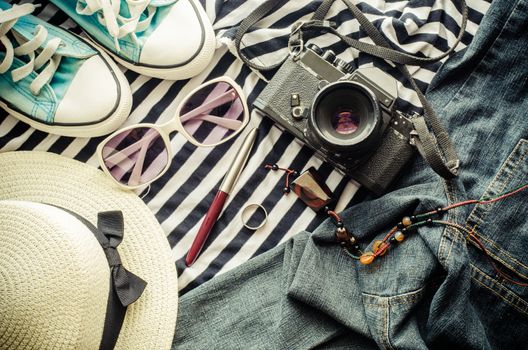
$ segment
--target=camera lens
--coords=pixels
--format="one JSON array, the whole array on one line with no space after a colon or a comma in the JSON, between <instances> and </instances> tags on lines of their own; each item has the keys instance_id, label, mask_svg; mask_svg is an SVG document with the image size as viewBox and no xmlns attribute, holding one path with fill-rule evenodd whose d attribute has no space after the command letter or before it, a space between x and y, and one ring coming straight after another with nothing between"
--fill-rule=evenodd
<instances>
[{"instance_id":1,"label":"camera lens","mask_svg":"<svg viewBox=\"0 0 528 350\"><path fill-rule=\"evenodd\" d=\"M362 157L375 149L380 139L381 115L379 104L373 92L362 84L350 81L340 81L324 87L316 96L312 108L309 122L314 134L325 147L337 153L342 153L349 157Z\"/></svg>"},{"instance_id":2,"label":"camera lens","mask_svg":"<svg viewBox=\"0 0 528 350\"><path fill-rule=\"evenodd\" d=\"M360 116L355 110L347 108L347 109L339 111L339 110L332 116L331 122L332 126L336 132L343 135L347 135L355 132L359 128L360 120Z\"/></svg>"}]
</instances>

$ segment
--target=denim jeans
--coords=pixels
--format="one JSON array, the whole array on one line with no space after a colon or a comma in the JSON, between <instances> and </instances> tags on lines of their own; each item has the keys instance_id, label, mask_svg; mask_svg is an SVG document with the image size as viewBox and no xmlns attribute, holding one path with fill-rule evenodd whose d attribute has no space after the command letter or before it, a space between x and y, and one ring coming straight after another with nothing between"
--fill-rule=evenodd
<instances>
[{"instance_id":1,"label":"denim jeans","mask_svg":"<svg viewBox=\"0 0 528 350\"><path fill-rule=\"evenodd\" d=\"M511 283L498 276L490 261L516 280L528 282L528 193L521 192L516 195L493 203L459 207L446 213L443 219L472 229L488 252L489 258L466 238L466 233L455 228L435 225L421 227L370 265L365 266L352 259L335 243L335 224L328 220L312 233L301 233L285 243L181 296L174 349L306 349L310 348L353 349L385 348L410 349L445 348L484 349L526 348L528 343L528 288ZM347 229L357 237L363 249L368 249L375 240L379 240L404 216L427 211L466 199L493 197L528 183L528 0L494 0L470 46L450 58L436 75L427 95L446 125L461 157L461 173L457 179L446 181L440 178L420 159L416 159L389 193L380 198L369 198L341 213Z\"/></svg>"}]
</instances>

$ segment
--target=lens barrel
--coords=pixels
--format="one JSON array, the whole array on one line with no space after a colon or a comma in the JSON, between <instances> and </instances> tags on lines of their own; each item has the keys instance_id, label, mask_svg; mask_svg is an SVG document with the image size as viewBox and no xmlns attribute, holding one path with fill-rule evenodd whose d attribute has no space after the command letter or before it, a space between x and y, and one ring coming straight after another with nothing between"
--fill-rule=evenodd
<instances>
[{"instance_id":1,"label":"lens barrel","mask_svg":"<svg viewBox=\"0 0 528 350\"><path fill-rule=\"evenodd\" d=\"M309 119L309 126L320 143L328 150L347 158L363 158L376 149L380 141L382 130L382 119L380 106L373 92L365 86L359 83L350 81L339 81L328 85L319 91L314 100Z\"/></svg>"}]
</instances>

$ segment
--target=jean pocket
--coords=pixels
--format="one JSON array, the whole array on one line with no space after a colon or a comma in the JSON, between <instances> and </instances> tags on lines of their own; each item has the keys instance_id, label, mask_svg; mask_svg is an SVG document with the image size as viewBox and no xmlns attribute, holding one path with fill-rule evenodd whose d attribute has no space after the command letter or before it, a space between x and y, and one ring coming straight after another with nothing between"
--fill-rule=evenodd
<instances>
[{"instance_id":1,"label":"jean pocket","mask_svg":"<svg viewBox=\"0 0 528 350\"><path fill-rule=\"evenodd\" d=\"M495 265L515 280L528 285L528 235L528 224L526 207L528 209L528 190L524 190L499 200L477 205L468 217L467 225L474 233ZM498 197L506 193L513 192L528 183L528 140L521 139L508 157L503 163L496 175L485 191L481 198L484 200ZM528 287L509 282L504 278L496 278L492 280L504 285L497 288L505 286L514 291L519 292L520 296L524 295L523 299L527 301ZM490 276L496 275L489 266L482 270L489 271Z\"/></svg>"},{"instance_id":2,"label":"jean pocket","mask_svg":"<svg viewBox=\"0 0 528 350\"><path fill-rule=\"evenodd\" d=\"M427 320L430 320L431 314L431 307L436 292L445 279L444 274L434 275L432 280L416 290L396 295L386 296L380 296L367 293L362 293L362 301L364 306L365 314L370 334L377 344L382 349L427 349Z\"/></svg>"}]
</instances>

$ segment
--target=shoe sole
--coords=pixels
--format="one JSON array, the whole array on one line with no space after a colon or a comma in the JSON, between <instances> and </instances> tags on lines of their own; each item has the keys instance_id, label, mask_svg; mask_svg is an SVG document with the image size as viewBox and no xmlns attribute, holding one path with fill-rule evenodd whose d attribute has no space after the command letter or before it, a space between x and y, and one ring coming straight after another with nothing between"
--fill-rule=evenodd
<instances>
[{"instance_id":1,"label":"shoe sole","mask_svg":"<svg viewBox=\"0 0 528 350\"><path fill-rule=\"evenodd\" d=\"M0 107L14 117L38 130L62 136L77 137L82 137L84 138L102 136L111 133L120 127L125 121L129 115L132 107L132 96L130 86L125 77L109 56L100 48L96 47L102 57L106 62L112 71L116 72L115 76L120 88L120 99L114 111L102 121L91 124L81 125L73 125L47 124L31 118L24 114L11 108L1 100Z\"/></svg>"},{"instance_id":2,"label":"shoe sole","mask_svg":"<svg viewBox=\"0 0 528 350\"><path fill-rule=\"evenodd\" d=\"M195 9L200 18L200 23L204 33L202 45L200 49L188 63L172 67L166 67L150 66L132 62L122 58L101 44L79 25L75 21L71 16L68 17L79 26L91 43L102 49L108 54L117 62L126 68L142 75L165 80L181 80L191 78L201 73L213 59L214 54L216 47L216 37L209 19L205 11L200 4L196 4L194 0L189 0L191 4ZM56 4L66 15L69 15L67 11Z\"/></svg>"}]
</instances>

